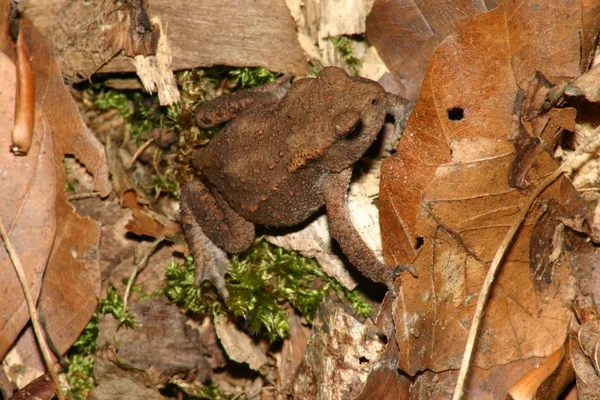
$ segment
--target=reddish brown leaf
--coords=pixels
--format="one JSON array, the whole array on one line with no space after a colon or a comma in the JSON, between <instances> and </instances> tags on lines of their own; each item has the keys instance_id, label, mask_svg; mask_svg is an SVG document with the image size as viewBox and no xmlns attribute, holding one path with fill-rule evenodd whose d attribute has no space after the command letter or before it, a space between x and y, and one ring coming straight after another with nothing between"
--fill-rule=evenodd
<instances>
[{"instance_id":1,"label":"reddish brown leaf","mask_svg":"<svg viewBox=\"0 0 600 400\"><path fill-rule=\"evenodd\" d=\"M97 248L99 241L99 226L95 221L78 215L68 201L65 189L66 178L62 162L65 154L72 154L85 164L94 177L94 188L105 196L109 191L107 169L103 148L84 124L76 106L66 89L52 53L52 45L25 21L22 29L28 42L33 62L36 102L35 134L30 152L26 157L16 158L10 154L6 142L0 145L6 152L0 151L0 166L10 178L4 183L4 199L0 213L11 232L11 237L26 269L34 298L42 291L39 306L44 316L46 332L59 352L64 353L78 336L94 312L100 287ZM3 276L0 280L2 287L1 312L6 316L0 323L0 359L4 356L29 318L23 299L23 294L3 247L1 257ZM14 68L9 59L1 55L6 64L3 76L3 100L9 109L14 106ZM14 121L7 117L3 126L9 133ZM8 133L1 138L9 138Z\"/></svg>"},{"instance_id":2,"label":"reddish brown leaf","mask_svg":"<svg viewBox=\"0 0 600 400\"><path fill-rule=\"evenodd\" d=\"M580 41L582 15L590 11L579 4L568 2L545 2L540 0L517 3L503 2L497 9L467 20L434 51L419 102L410 118L396 155L387 160L383 166L380 205L384 246L389 260L396 263L414 262L420 278L405 277L394 315L400 351L399 367L411 375L425 369L440 371L458 368L478 294L489 265L510 226L517 221L530 194L558 165L544 149L534 152L522 173L526 184L522 189L510 187L508 177L515 160L522 156L509 140L514 120L513 113L520 90L530 97L527 85L538 70L552 81L579 76L581 72L580 49L588 46ZM564 344L572 311L566 306L574 293L566 264L554 269L550 283L543 282L544 290L536 291L530 269L530 243L533 228L546 209L535 205L519 231L506 257L495 283L478 337L473 365L485 368L551 354ZM570 182L561 178L542 193L540 201L552 200L561 205L578 202ZM539 133L534 121L528 134ZM559 19L561 27L553 29Z\"/></svg>"},{"instance_id":3,"label":"reddish brown leaf","mask_svg":"<svg viewBox=\"0 0 600 400\"><path fill-rule=\"evenodd\" d=\"M45 374L36 379L20 390L7 400L51 400L57 391L56 386L49 375Z\"/></svg>"},{"instance_id":4,"label":"reddish brown leaf","mask_svg":"<svg viewBox=\"0 0 600 400\"><path fill-rule=\"evenodd\" d=\"M15 102L15 122L12 137L12 142L11 151L17 155L26 155L29 150L33 136L35 108L35 93L31 61L25 40L25 37L22 30L20 30L18 36L16 44L17 62L17 92Z\"/></svg>"},{"instance_id":5,"label":"reddish brown leaf","mask_svg":"<svg viewBox=\"0 0 600 400\"><path fill-rule=\"evenodd\" d=\"M24 23L24 28L29 37L32 56L36 61L33 66L36 85L36 107L43 112L45 119L55 138L54 145L56 154L61 157L60 166L62 170L62 157L67 154L74 155L79 162L84 165L94 178L92 187L103 197L107 196L111 190L108 181L108 170L104 148L85 124L82 119L75 102L65 87L60 70L53 52L53 43L43 36L29 23Z\"/></svg>"},{"instance_id":6,"label":"reddish brown leaf","mask_svg":"<svg viewBox=\"0 0 600 400\"><path fill-rule=\"evenodd\" d=\"M25 271L33 298L37 299L41 288L42 278L50 254L56 231L55 201L56 191L56 162L53 151L53 138L40 112L36 113L34 137L28 155L20 158L10 152L11 132L14 125L15 84L16 80L15 65L6 55L0 53L0 68L3 72L0 77L0 85L2 92L0 98L0 110L4 117L0 129L0 169L2 173L2 199L0 203L0 214ZM0 360L5 355L17 336L30 318L25 304L22 290L13 266L3 245L0 249L0 337Z\"/></svg>"},{"instance_id":7,"label":"reddish brown leaf","mask_svg":"<svg viewBox=\"0 0 600 400\"><path fill-rule=\"evenodd\" d=\"M163 219L163 223L157 220L158 216L147 210L138 203L137 197L135 191L129 190L123 194L122 201L122 205L130 209L133 215L133 219L129 221L125 227L129 231L134 233L137 235L146 235L157 238L158 237L172 237L177 233L181 232L180 225L162 218Z\"/></svg>"},{"instance_id":8,"label":"reddish brown leaf","mask_svg":"<svg viewBox=\"0 0 600 400\"><path fill-rule=\"evenodd\" d=\"M487 11L496 5L487 5L482 1L461 0L447 1L431 0L425 1L403 0L376 0L370 13L367 18L367 27L366 34L370 43L377 47L378 52L402 88L399 94L411 100L417 100L431 54L438 44L447 36L452 33L459 22L464 19Z\"/></svg>"},{"instance_id":9,"label":"reddish brown leaf","mask_svg":"<svg viewBox=\"0 0 600 400\"><path fill-rule=\"evenodd\" d=\"M36 59L45 61L35 64L37 107L42 112L55 139L54 143L55 165L57 176L56 218L58 227L44 279L39 307L43 311L47 333L52 339L55 347L59 352L64 353L76 339L91 317L96 307L100 289L98 250L100 236L99 224L87 217L79 216L68 201L65 187L66 177L62 163L65 155L72 154L85 165L94 177L94 189L103 196L109 194L109 189L106 160L103 147L84 124L74 101L69 94L62 80L62 76L54 58L52 43L46 39L31 25L27 25L26 31L31 38L32 54Z\"/></svg>"}]
</instances>

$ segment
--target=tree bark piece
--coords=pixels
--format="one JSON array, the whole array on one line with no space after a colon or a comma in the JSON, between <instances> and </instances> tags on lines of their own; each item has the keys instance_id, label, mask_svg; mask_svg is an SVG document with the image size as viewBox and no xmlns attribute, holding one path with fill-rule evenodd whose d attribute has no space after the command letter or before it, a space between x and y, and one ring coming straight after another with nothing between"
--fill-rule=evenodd
<instances>
[{"instance_id":1,"label":"tree bark piece","mask_svg":"<svg viewBox=\"0 0 600 400\"><path fill-rule=\"evenodd\" d=\"M191 2L180 0L150 0L148 6L148 16L159 16L167 33L173 56L172 70L177 70L224 65L244 67L260 66L271 70L301 75L308 73L309 67L297 39L296 27L284 0L228 0L216 2L212 0L202 0ZM62 7L54 0L25 3L25 14L34 21L35 25L45 33L50 34L56 44L75 38L80 43L87 40L92 43L90 36L103 34L104 27L95 20L89 24L96 24L96 29L89 30L87 25L76 22L89 18L91 7L106 4L97 0L85 5L62 0ZM105 45L110 51L95 46L87 49L75 48L77 54L63 53L60 64L66 76L74 81L87 79L93 72L134 72L135 68L130 58L115 52L110 40L104 39ZM65 18L57 18L47 21L49 15L64 15L68 7L81 9L80 14L75 13L69 17L71 24L65 24ZM49 6L62 12L48 13ZM118 35L113 35L112 44L119 40Z\"/></svg>"}]
</instances>

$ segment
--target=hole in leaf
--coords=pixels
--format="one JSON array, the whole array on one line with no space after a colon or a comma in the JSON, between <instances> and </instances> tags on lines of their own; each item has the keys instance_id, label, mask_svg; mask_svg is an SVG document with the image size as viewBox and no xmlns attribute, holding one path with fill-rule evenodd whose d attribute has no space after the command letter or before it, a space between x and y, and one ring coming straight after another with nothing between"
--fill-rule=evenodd
<instances>
[{"instance_id":1,"label":"hole in leaf","mask_svg":"<svg viewBox=\"0 0 600 400\"><path fill-rule=\"evenodd\" d=\"M359 359L359 363L361 364L366 363L370 362L369 361L366 357L362 356Z\"/></svg>"},{"instance_id":2,"label":"hole in leaf","mask_svg":"<svg viewBox=\"0 0 600 400\"><path fill-rule=\"evenodd\" d=\"M424 238L422 236L418 236L416 239L415 244L415 249L419 249L423 246L424 242Z\"/></svg>"},{"instance_id":3,"label":"hole in leaf","mask_svg":"<svg viewBox=\"0 0 600 400\"><path fill-rule=\"evenodd\" d=\"M448 115L448 119L454 121L459 121L463 119L464 117L464 111L462 108L457 107L453 108L452 108L447 111Z\"/></svg>"}]
</instances>

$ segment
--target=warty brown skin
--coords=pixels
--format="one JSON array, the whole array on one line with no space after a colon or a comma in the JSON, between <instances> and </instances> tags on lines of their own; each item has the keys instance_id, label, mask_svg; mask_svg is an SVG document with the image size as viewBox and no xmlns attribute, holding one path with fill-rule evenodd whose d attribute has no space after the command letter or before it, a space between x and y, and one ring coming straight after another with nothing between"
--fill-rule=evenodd
<instances>
[{"instance_id":1,"label":"warty brown skin","mask_svg":"<svg viewBox=\"0 0 600 400\"><path fill-rule=\"evenodd\" d=\"M353 164L358 161L371 145L384 125L386 116L392 114L397 122L405 119L406 103L403 99L388 93L376 82L363 78L351 77L341 68L329 67L324 69L318 78L307 78L296 81L283 98L280 91L271 95L262 90L254 103L247 94L237 95L244 107L228 107L242 112L224 127L217 137L193 155L193 166L199 170L203 181L190 182L182 189L182 200L205 235L218 246L230 253L238 253L248 248L254 240L254 224L279 227L297 225L308 218L324 205L329 216L332 235L350 261L359 271L372 280L384 283L395 292L394 278L399 271L407 269L414 271L411 266L389 266L380 262L360 237L350 221L347 208L347 195ZM206 126L208 118L200 107L196 113L196 119ZM214 107L207 105L204 109L215 115Z\"/></svg>"}]
</instances>

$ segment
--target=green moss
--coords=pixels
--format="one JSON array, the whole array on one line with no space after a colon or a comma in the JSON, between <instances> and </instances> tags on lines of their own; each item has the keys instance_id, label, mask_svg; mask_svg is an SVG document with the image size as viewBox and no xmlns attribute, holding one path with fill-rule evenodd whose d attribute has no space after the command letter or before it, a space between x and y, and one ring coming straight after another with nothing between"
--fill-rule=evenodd
<instances>
[{"instance_id":1,"label":"green moss","mask_svg":"<svg viewBox=\"0 0 600 400\"><path fill-rule=\"evenodd\" d=\"M117 291L114 287L110 287L107 292L107 299L100 299L98 311L103 314L111 314L119 322L119 326L127 326L133 328L135 327L135 320L132 314L130 314L129 310L125 310L125 306L122 298L118 295Z\"/></svg>"},{"instance_id":2,"label":"green moss","mask_svg":"<svg viewBox=\"0 0 600 400\"><path fill-rule=\"evenodd\" d=\"M242 89L249 88L273 82L281 74L272 72L264 68L238 68L230 71L229 75L235 78L236 82L240 84Z\"/></svg>"},{"instance_id":3,"label":"green moss","mask_svg":"<svg viewBox=\"0 0 600 400\"><path fill-rule=\"evenodd\" d=\"M362 66L362 61L355 57L352 46L352 40L347 37L343 36L339 36L337 37L330 37L329 40L333 43L334 47L342 56L345 62L349 69L353 71L355 75L358 75L360 67Z\"/></svg>"},{"instance_id":4,"label":"green moss","mask_svg":"<svg viewBox=\"0 0 600 400\"><path fill-rule=\"evenodd\" d=\"M184 399L194 400L198 399L207 400L240 400L245 399L248 397L228 393L222 390L216 385L204 385L198 382L194 382L190 383L180 379L172 380L172 384L177 386L182 391L185 393Z\"/></svg>"},{"instance_id":5,"label":"green moss","mask_svg":"<svg viewBox=\"0 0 600 400\"><path fill-rule=\"evenodd\" d=\"M176 200L180 200L179 186L177 182L174 177L168 175L158 174L154 176L154 179L151 185L156 197L160 196L160 194L164 192L168 193L173 196Z\"/></svg>"},{"instance_id":6,"label":"green moss","mask_svg":"<svg viewBox=\"0 0 600 400\"><path fill-rule=\"evenodd\" d=\"M133 114L133 110L129 103L129 96L124 92L110 89L104 90L101 85L93 85L87 89L84 95L89 96L92 100L93 104L101 110L113 109L117 109L121 115L127 118Z\"/></svg>"},{"instance_id":7,"label":"green moss","mask_svg":"<svg viewBox=\"0 0 600 400\"><path fill-rule=\"evenodd\" d=\"M167 282L163 292L168 299L182 308L196 314L203 316L215 316L223 312L223 302L214 288L208 281L203 282L198 286L194 286L195 276L195 269L192 257L187 257L183 264L172 262L167 265L166 274Z\"/></svg>"},{"instance_id":8,"label":"green moss","mask_svg":"<svg viewBox=\"0 0 600 400\"><path fill-rule=\"evenodd\" d=\"M289 325L285 313L285 308L288 303L310 322L314 317L318 307L328 293L332 290L341 298L349 299L356 313L367 316L372 311L365 298L357 291L349 291L324 273L314 260L301 256L298 252L278 248L259 238L248 251L231 258L232 267L226 278L226 284L230 294L229 307L225 306L210 283L204 281L200 287L194 286L194 268L193 261L189 256L184 264L171 263L167 268L167 283L164 292L169 299L187 310L203 315L225 314L229 319L242 318L251 334L266 337L272 342L286 337L289 333Z\"/></svg>"},{"instance_id":9,"label":"green moss","mask_svg":"<svg viewBox=\"0 0 600 400\"><path fill-rule=\"evenodd\" d=\"M89 393L96 385L93 375L94 357L96 350L96 341L98 337L99 329L99 323L98 314L110 314L118 320L120 325L125 325L133 328L135 325L135 321L133 317L129 312L124 310L124 302L117 293L116 289L112 287L108 289L106 299L100 299L97 311L93 316L71 348L64 357L68 364L65 373L70 387L68 395L70 399L82 400L86 399Z\"/></svg>"},{"instance_id":10,"label":"green moss","mask_svg":"<svg viewBox=\"0 0 600 400\"><path fill-rule=\"evenodd\" d=\"M148 139L147 133L154 128L158 128L173 129L180 132L183 128L181 118L182 109L180 105L164 106L159 106L157 96L151 96L140 91L121 91L104 87L100 84L96 84L87 88L84 92L84 96L96 107L101 110L116 109L125 118L128 131L135 140L139 143L143 142Z\"/></svg>"},{"instance_id":11,"label":"green moss","mask_svg":"<svg viewBox=\"0 0 600 400\"><path fill-rule=\"evenodd\" d=\"M96 385L93 377L94 355L96 348L96 341L98 334L98 317L95 313L90 321L84 329L79 337L68 352L65 357L68 362L68 366L65 372L67 380L69 384L68 398L78 400L84 400Z\"/></svg>"}]
</instances>

